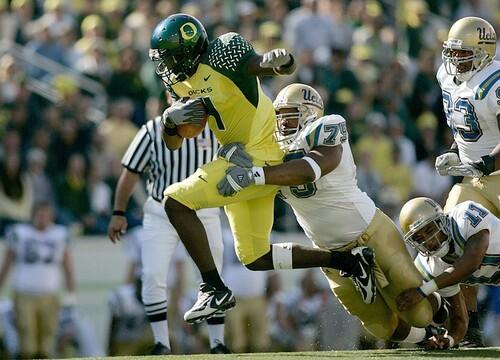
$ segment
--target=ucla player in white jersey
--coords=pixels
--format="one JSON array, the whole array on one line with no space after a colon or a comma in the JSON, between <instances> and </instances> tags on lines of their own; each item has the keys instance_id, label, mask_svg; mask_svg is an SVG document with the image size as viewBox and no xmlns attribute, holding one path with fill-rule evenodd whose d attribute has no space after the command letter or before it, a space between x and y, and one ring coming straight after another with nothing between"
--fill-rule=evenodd
<instances>
[{"instance_id":1,"label":"ucla player in white jersey","mask_svg":"<svg viewBox=\"0 0 500 360\"><path fill-rule=\"evenodd\" d=\"M356 170L349 144L345 118L338 115L323 115L323 103L317 91L311 87L303 84L291 84L280 91L274 103L277 119L277 139L286 152L284 164L272 166L245 168L245 160L249 158L240 144L229 144L220 149L219 154L238 166L228 168L225 176L218 186L220 195L231 196L247 186L269 184L281 185L281 194L292 207L299 222L309 239L319 248L340 251L346 251L361 246L371 247L375 254L376 296L373 303L367 305L356 291L353 283L337 270L329 268L322 268L333 291L348 311L359 318L366 329L379 338L395 341L418 343L430 338L435 328L428 326L433 319L433 314L440 306L441 299L439 295L402 312L397 309L395 298L403 290L419 286L423 280L405 247L401 234L392 221L378 209L370 198L357 187Z\"/></svg>"},{"instance_id":2,"label":"ucla player in white jersey","mask_svg":"<svg viewBox=\"0 0 500 360\"><path fill-rule=\"evenodd\" d=\"M465 176L463 181L453 187L448 196L444 210L446 212L463 201L470 200L478 202L494 214L500 217L500 62L493 59L496 52L496 35L493 27L486 20L476 17L467 17L459 20L452 26L443 47L443 63L437 72L437 79L442 89L444 110L448 125L453 130L454 142L450 150L437 158L435 164L439 175ZM477 287L464 287L464 294L469 312L469 328L463 344L473 347L482 346L482 338L477 317Z\"/></svg>"},{"instance_id":3,"label":"ucla player in white jersey","mask_svg":"<svg viewBox=\"0 0 500 360\"><path fill-rule=\"evenodd\" d=\"M450 299L451 307L449 330L445 340L439 346L444 348L451 347L459 342L465 334L467 323L465 303L460 292L460 284L477 284L500 285L500 219L478 203L470 201L466 201L459 204L445 213L437 203L430 199L421 197L410 200L403 207L400 214L400 222L407 242L419 252L415 262L427 281L420 287L407 290L398 296L397 301L399 309L405 309L417 303L433 292L437 291L446 298Z\"/></svg>"}]
</instances>

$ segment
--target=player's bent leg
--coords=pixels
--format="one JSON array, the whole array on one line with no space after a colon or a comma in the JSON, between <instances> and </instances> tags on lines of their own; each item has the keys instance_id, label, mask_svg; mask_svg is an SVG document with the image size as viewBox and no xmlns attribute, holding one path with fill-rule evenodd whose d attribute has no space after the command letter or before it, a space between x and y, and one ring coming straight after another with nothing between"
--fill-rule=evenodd
<instances>
[{"instance_id":1,"label":"player's bent leg","mask_svg":"<svg viewBox=\"0 0 500 360\"><path fill-rule=\"evenodd\" d=\"M415 266L406 248L401 235L399 231L391 220L381 211L377 209L375 216L363 235L358 239L358 244L367 246L373 249L375 253L376 263L384 274L388 281L387 287L377 284L378 290L389 307L395 312L406 322L412 326L423 328L431 323L433 315L433 311L429 301L425 300L405 311L399 311L396 306L395 299L403 290L418 287L422 284L423 278Z\"/></svg>"},{"instance_id":2,"label":"player's bent leg","mask_svg":"<svg viewBox=\"0 0 500 360\"><path fill-rule=\"evenodd\" d=\"M364 303L357 290L353 282L349 279L341 276L338 270L327 268L323 268L322 270L329 283L330 287L345 309L352 315L358 317L365 329L378 338L385 340L389 340L398 326L399 320L397 314L389 308L381 296L377 296L372 304L368 304Z\"/></svg>"},{"instance_id":3,"label":"player's bent leg","mask_svg":"<svg viewBox=\"0 0 500 360\"><path fill-rule=\"evenodd\" d=\"M234 239L235 252L242 264L249 265L262 257L267 256L271 259L270 250L269 239L273 223L275 190L258 198L227 205L225 209ZM265 258L259 266L269 266L269 260Z\"/></svg>"},{"instance_id":4,"label":"player's bent leg","mask_svg":"<svg viewBox=\"0 0 500 360\"><path fill-rule=\"evenodd\" d=\"M454 185L448 195L444 208L444 212L447 212L458 204L468 200L476 202L482 205L496 216L500 216L500 208L498 204L500 197L500 195L496 195L497 204L495 205L494 200L495 202L494 196L489 193L491 192L485 190L482 183L477 179L464 178L463 182ZM497 193L500 186L500 179L496 185Z\"/></svg>"}]
</instances>

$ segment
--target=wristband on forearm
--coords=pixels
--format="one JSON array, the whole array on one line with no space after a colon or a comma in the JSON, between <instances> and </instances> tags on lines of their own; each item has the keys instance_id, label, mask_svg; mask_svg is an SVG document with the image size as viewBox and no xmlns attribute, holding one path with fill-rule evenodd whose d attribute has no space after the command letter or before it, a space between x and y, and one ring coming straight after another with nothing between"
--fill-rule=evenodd
<instances>
[{"instance_id":1,"label":"wristband on forearm","mask_svg":"<svg viewBox=\"0 0 500 360\"><path fill-rule=\"evenodd\" d=\"M123 216L123 218L126 214L125 211L119 210L113 210L112 215L115 216Z\"/></svg>"},{"instance_id":2,"label":"wristband on forearm","mask_svg":"<svg viewBox=\"0 0 500 360\"><path fill-rule=\"evenodd\" d=\"M265 175L263 167L257 167L253 166L251 170L253 177L254 180L256 185L264 185L265 183Z\"/></svg>"},{"instance_id":3,"label":"wristband on forearm","mask_svg":"<svg viewBox=\"0 0 500 360\"><path fill-rule=\"evenodd\" d=\"M495 158L491 155L486 155L481 157L478 161L474 162L473 165L483 172L483 175L488 175L493 172L495 171Z\"/></svg>"},{"instance_id":4,"label":"wristband on forearm","mask_svg":"<svg viewBox=\"0 0 500 360\"><path fill-rule=\"evenodd\" d=\"M429 296L432 293L438 290L439 289L435 281L436 280L431 280L431 281L424 283L421 287L417 288L417 292L418 291L425 297Z\"/></svg>"}]
</instances>

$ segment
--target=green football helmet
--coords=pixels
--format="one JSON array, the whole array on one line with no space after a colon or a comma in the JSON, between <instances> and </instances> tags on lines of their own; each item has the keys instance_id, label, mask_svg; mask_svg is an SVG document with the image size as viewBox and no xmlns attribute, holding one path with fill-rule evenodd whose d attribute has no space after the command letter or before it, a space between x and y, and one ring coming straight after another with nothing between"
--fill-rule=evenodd
<instances>
[{"instance_id":1,"label":"green football helmet","mask_svg":"<svg viewBox=\"0 0 500 360\"><path fill-rule=\"evenodd\" d=\"M168 17L157 24L152 34L151 38L149 54L150 59L156 63L156 72L167 85L172 85L178 82L184 81L194 74L201 59L202 54L206 50L208 43L208 39L206 31L201 22L194 17L186 14L175 14Z\"/></svg>"}]
</instances>

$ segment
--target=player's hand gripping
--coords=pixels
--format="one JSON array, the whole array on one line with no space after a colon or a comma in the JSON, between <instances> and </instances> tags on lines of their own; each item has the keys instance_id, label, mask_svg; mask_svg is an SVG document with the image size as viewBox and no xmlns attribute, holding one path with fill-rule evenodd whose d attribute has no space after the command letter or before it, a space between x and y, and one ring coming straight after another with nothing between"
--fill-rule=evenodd
<instances>
[{"instance_id":1,"label":"player's hand gripping","mask_svg":"<svg viewBox=\"0 0 500 360\"><path fill-rule=\"evenodd\" d=\"M449 151L437 157L435 161L435 168L439 175L443 176L452 175L449 172L450 167L455 167L453 166L461 165L461 163L457 152L451 151Z\"/></svg>"},{"instance_id":2,"label":"player's hand gripping","mask_svg":"<svg viewBox=\"0 0 500 360\"><path fill-rule=\"evenodd\" d=\"M255 179L253 174L252 169L244 168L238 166L234 166L226 169L226 174L224 178L219 182L217 186L219 194L225 197L233 196L238 192L251 185L255 184Z\"/></svg>"},{"instance_id":3,"label":"player's hand gripping","mask_svg":"<svg viewBox=\"0 0 500 360\"><path fill-rule=\"evenodd\" d=\"M125 234L128 225L127 220L125 216L113 215L108 226L108 236L113 243L120 240L120 236Z\"/></svg>"},{"instance_id":4,"label":"player's hand gripping","mask_svg":"<svg viewBox=\"0 0 500 360\"><path fill-rule=\"evenodd\" d=\"M263 68L278 68L281 66L285 66L289 65L292 61L292 57L290 53L285 49L274 49L264 54L260 66Z\"/></svg>"},{"instance_id":5,"label":"player's hand gripping","mask_svg":"<svg viewBox=\"0 0 500 360\"><path fill-rule=\"evenodd\" d=\"M207 111L204 103L202 98L196 98L185 101L179 100L175 102L168 108L163 112L162 119L164 126L168 128L173 128L172 124L176 126L180 125L189 124L195 124L200 123L205 116Z\"/></svg>"},{"instance_id":6,"label":"player's hand gripping","mask_svg":"<svg viewBox=\"0 0 500 360\"><path fill-rule=\"evenodd\" d=\"M240 167L245 168L250 168L253 166L252 159L245 151L244 144L240 143L231 143L220 147L217 153L219 158L222 158Z\"/></svg>"},{"instance_id":7,"label":"player's hand gripping","mask_svg":"<svg viewBox=\"0 0 500 360\"><path fill-rule=\"evenodd\" d=\"M477 178L488 175L495 170L495 161L494 157L490 155L487 155L480 158L480 160L472 162L449 167L448 174L454 176L465 176Z\"/></svg>"}]
</instances>

